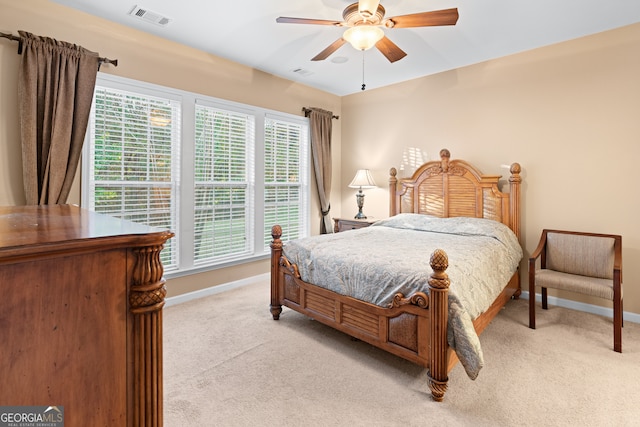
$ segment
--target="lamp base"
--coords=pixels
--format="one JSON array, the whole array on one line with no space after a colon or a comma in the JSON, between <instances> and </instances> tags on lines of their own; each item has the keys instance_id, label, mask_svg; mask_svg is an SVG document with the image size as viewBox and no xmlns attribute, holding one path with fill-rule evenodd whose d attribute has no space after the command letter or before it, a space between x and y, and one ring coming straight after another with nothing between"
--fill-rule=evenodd
<instances>
[{"instance_id":1,"label":"lamp base","mask_svg":"<svg viewBox=\"0 0 640 427\"><path fill-rule=\"evenodd\" d=\"M354 218L357 219L364 219L368 218L362 212L364 201L364 195L361 188L360 188L358 193L356 195L358 210L358 212Z\"/></svg>"},{"instance_id":2,"label":"lamp base","mask_svg":"<svg viewBox=\"0 0 640 427\"><path fill-rule=\"evenodd\" d=\"M360 211L359 210L358 214L355 215L354 219L367 219L367 217Z\"/></svg>"}]
</instances>

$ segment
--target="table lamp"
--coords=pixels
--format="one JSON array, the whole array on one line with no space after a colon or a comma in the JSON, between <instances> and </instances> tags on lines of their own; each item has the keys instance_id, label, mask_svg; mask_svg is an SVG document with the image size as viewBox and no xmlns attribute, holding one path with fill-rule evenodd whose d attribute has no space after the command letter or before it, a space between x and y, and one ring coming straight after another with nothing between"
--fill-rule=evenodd
<instances>
[{"instance_id":1,"label":"table lamp","mask_svg":"<svg viewBox=\"0 0 640 427\"><path fill-rule=\"evenodd\" d=\"M356 196L358 209L358 213L356 214L355 219L366 219L367 217L363 214L362 210L364 202L364 195L362 191L363 188L375 188L376 186L375 182L372 177L369 170L365 169L357 170L356 175L348 186L348 187L353 188L358 188L359 190Z\"/></svg>"}]
</instances>

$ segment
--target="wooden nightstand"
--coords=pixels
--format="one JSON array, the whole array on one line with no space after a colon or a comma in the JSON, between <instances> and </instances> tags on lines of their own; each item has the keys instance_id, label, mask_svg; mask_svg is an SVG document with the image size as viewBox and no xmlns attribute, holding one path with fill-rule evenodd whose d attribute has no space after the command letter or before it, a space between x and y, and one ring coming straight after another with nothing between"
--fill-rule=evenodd
<instances>
[{"instance_id":1,"label":"wooden nightstand","mask_svg":"<svg viewBox=\"0 0 640 427\"><path fill-rule=\"evenodd\" d=\"M334 233L345 231L361 228L367 227L377 221L377 219L351 219L337 218L333 218L334 222Z\"/></svg>"}]
</instances>

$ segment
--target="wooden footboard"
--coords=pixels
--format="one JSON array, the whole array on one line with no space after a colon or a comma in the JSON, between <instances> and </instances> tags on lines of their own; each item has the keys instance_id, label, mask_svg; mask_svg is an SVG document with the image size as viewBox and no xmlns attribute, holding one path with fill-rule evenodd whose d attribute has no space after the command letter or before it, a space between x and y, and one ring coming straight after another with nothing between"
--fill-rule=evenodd
<instances>
[{"instance_id":1,"label":"wooden footboard","mask_svg":"<svg viewBox=\"0 0 640 427\"><path fill-rule=\"evenodd\" d=\"M428 368L429 387L435 400L442 401L447 388L450 350L447 343L448 299L449 280L445 271L448 266L447 253L438 249L431 255L430 264L433 272L429 280L429 295L419 292L406 297L398 293L387 309L327 290L301 280L296 266L292 264L282 255L281 228L277 225L272 228L271 293L271 313L275 321L279 319L283 305L352 336L412 362Z\"/></svg>"}]
</instances>

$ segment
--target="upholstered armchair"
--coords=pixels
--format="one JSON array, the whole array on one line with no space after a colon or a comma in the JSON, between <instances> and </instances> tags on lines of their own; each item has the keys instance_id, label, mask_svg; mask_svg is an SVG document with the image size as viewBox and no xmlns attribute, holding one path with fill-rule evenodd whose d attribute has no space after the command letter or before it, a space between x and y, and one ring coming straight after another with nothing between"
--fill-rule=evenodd
<instances>
[{"instance_id":1,"label":"upholstered armchair","mask_svg":"<svg viewBox=\"0 0 640 427\"><path fill-rule=\"evenodd\" d=\"M547 288L551 288L580 293L613 301L614 351L621 352L621 344L623 320L622 271L622 248L620 235L599 234L545 229L542 233L539 243L529 260L529 327L535 330L535 290L537 285L541 288L542 308L547 310ZM540 258L540 266L536 267L538 258Z\"/></svg>"}]
</instances>

